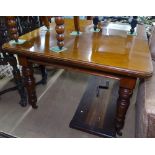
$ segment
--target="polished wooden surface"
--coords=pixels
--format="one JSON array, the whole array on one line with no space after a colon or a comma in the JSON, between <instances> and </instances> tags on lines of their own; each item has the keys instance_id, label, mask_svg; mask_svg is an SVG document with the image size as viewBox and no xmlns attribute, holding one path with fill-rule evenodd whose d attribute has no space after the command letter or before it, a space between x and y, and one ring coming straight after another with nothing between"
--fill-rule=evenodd
<instances>
[{"instance_id":1,"label":"polished wooden surface","mask_svg":"<svg viewBox=\"0 0 155 155\"><path fill-rule=\"evenodd\" d=\"M152 75L153 70L152 63L145 31L144 26L138 26L136 32L137 30L137 36L131 36L126 33L130 30L130 26L124 24L104 23L101 25L101 30L99 33L90 31L94 28L93 27L92 21L84 20L80 20L79 23L81 35L73 36L69 34L73 31L75 31L74 24L74 20L65 19L64 47L68 49L60 53L56 53L51 51L51 47L59 45L57 43L57 39L60 43L60 36L58 39L58 36L56 40L55 24L53 21L50 25L50 29L48 31L43 27L31 32L24 35L19 38L27 40L24 44L20 45L12 45L8 43L3 45L3 49L10 53L14 53L18 55L19 62L23 69L22 70L25 81L27 92L28 90L28 100L33 108L37 108L36 101L37 103L37 98L35 88L35 81L33 75L32 63L47 64L59 67L70 69L79 70L79 71L95 75L98 75L118 79L120 83L118 95L119 95L117 102L117 107L115 119L115 128L118 135L122 135L121 131L124 125L125 120L125 116L130 103L130 99L136 83L137 78L145 78ZM57 21L57 25L59 25Z\"/></svg>"},{"instance_id":2,"label":"polished wooden surface","mask_svg":"<svg viewBox=\"0 0 155 155\"><path fill-rule=\"evenodd\" d=\"M70 63L76 64L77 63L82 66L92 66L97 69L102 71L111 72L118 74L136 77L144 77L151 76L153 69L150 54L146 37L144 34L145 33L144 26L138 26L137 31L137 36L128 36L125 28L128 26L122 25L123 30L119 29L117 25L113 24L112 26L107 25L103 25L102 30L98 33L89 32L92 27L93 29L92 21L84 20L80 20L79 25L80 23L80 29L83 33L79 36L71 36L70 34L74 29L74 21L71 19L65 19L65 36L64 45L67 49L66 51L59 53L55 53L50 50L50 48L56 45L55 29L55 23L51 23L50 27L54 29L50 31L44 31L43 27L31 32L24 35L19 38L21 39L25 39L28 41L22 45L11 45L8 43L3 46L3 50L4 49L10 52L28 56L29 58L38 57L46 59L46 58L52 60L52 59L61 61L65 63L66 61Z\"/></svg>"}]
</instances>

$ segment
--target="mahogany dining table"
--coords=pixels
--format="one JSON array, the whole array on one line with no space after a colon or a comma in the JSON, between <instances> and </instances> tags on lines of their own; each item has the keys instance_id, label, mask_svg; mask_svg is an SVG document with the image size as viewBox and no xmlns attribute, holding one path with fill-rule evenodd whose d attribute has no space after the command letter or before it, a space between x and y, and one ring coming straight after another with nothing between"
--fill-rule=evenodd
<instances>
[{"instance_id":1,"label":"mahogany dining table","mask_svg":"<svg viewBox=\"0 0 155 155\"><path fill-rule=\"evenodd\" d=\"M37 99L35 87L35 80L33 75L33 71L32 64L34 63L54 66L59 68L70 69L76 72L80 71L89 74L110 78L116 79L120 81L119 88L115 120L115 128L118 135L122 134L121 129L122 131L125 121L125 117L130 103L130 99L133 93L136 83L137 79L143 79L151 76L153 71L150 53L144 25L138 25L136 29L137 35L128 35L127 30L128 32L129 24L103 23L99 32L92 32L93 25L91 20L80 20L79 22L81 34L77 35L71 35L71 32L74 31L74 23L72 19L65 19L65 30L64 34L65 38L64 43L65 50L61 52L54 52L50 49L57 44L55 29L55 24L53 21L49 26L49 30L46 30L45 26L39 28L18 38L21 39L26 40L26 42L22 44L13 44L9 42L3 45L3 50L9 53L16 54L18 57L19 63L22 67L22 75L25 81L25 85L28 93L28 98L29 104L31 104L33 108L37 108ZM51 96L52 99L52 93Z\"/></svg>"}]
</instances>

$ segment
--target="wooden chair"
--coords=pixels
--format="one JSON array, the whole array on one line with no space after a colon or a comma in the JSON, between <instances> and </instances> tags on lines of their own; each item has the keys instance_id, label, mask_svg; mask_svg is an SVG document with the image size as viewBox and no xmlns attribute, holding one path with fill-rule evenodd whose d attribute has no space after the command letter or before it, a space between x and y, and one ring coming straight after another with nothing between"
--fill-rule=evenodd
<instances>
[{"instance_id":1,"label":"wooden chair","mask_svg":"<svg viewBox=\"0 0 155 155\"><path fill-rule=\"evenodd\" d=\"M10 33L10 38L16 41L18 41L18 34L19 36L34 30L35 29L40 27L44 24L40 18L41 17L29 16L24 16L20 17L18 16L16 17L5 17L7 18L8 28L8 29ZM43 83L41 84L46 84L47 80L47 73L45 67L46 66L40 65L39 67L41 72L42 78L43 79L36 84ZM14 19L14 27L13 25L9 25L10 22L13 22ZM8 18L12 18L11 20ZM17 29L17 31L14 30Z\"/></svg>"},{"instance_id":2,"label":"wooden chair","mask_svg":"<svg viewBox=\"0 0 155 155\"><path fill-rule=\"evenodd\" d=\"M57 34L57 38L56 36L57 40L57 46L61 49L63 48L64 44L64 17L58 16L59 17L55 17L55 21L56 25L55 29ZM75 31L77 31L78 34L80 30L80 26L79 21L80 17L79 16L75 16L73 17L74 19L74 25ZM89 17L88 15L87 20L91 20L94 18L90 16ZM96 25L97 27L98 22Z\"/></svg>"},{"instance_id":3,"label":"wooden chair","mask_svg":"<svg viewBox=\"0 0 155 155\"><path fill-rule=\"evenodd\" d=\"M22 106L26 106L27 102L27 99L26 92L23 85L22 79L20 73L20 72L17 66L17 62L16 58L13 54L9 54L5 53L6 52L2 50L2 44L8 41L9 39L7 32L6 18L4 17L0 17L0 55L1 53L0 58L0 65L7 65L9 63L12 67L13 68L12 72L16 86L2 91L1 90L0 95L1 95L7 92L18 89L19 94L21 98L20 105Z\"/></svg>"},{"instance_id":4,"label":"wooden chair","mask_svg":"<svg viewBox=\"0 0 155 155\"><path fill-rule=\"evenodd\" d=\"M42 20L39 18L41 17L27 16L20 16L15 17L0 17L0 65L5 65L9 64L13 67L13 71L12 72L16 85L17 86L1 91L0 94L1 95L10 91L18 89L21 99L20 104L22 106L26 106L27 104L27 97L23 82L21 77L19 69L17 66L17 62L16 57L12 54L8 54L4 51L2 51L2 45L6 42L13 39L14 40L17 42L18 40L18 36L22 35L35 29L43 25ZM39 66L42 76L42 80L36 83L38 84L43 83L41 84L46 84L47 80L47 73L45 67L42 65Z\"/></svg>"},{"instance_id":5,"label":"wooden chair","mask_svg":"<svg viewBox=\"0 0 155 155\"><path fill-rule=\"evenodd\" d=\"M47 20L45 24L44 21L43 22L42 17L37 16L24 16L22 17L18 16L16 17L17 19L17 25L16 25L18 30L19 36L23 35L24 34L34 30L35 29L47 24L48 20L48 18L46 17L43 17L45 19L47 18ZM46 84L47 82L47 73L46 69L44 65L39 65L39 68L41 72L42 78L39 82L36 83L39 84L41 84L39 83Z\"/></svg>"}]
</instances>

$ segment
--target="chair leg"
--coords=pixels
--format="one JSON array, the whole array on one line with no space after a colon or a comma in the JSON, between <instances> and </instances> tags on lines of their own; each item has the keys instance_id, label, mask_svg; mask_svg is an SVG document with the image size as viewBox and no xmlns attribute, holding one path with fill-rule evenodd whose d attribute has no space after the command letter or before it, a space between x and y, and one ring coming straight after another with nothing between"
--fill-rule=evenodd
<instances>
[{"instance_id":1,"label":"chair leg","mask_svg":"<svg viewBox=\"0 0 155 155\"><path fill-rule=\"evenodd\" d=\"M27 104L27 94L24 86L24 82L23 81L19 70L17 66L17 61L14 55L12 54L10 54L9 57L9 62L12 67L13 67L13 71L12 71L14 78L15 83L16 83L19 94L21 98L20 102L18 103L22 106L25 107Z\"/></svg>"},{"instance_id":2,"label":"chair leg","mask_svg":"<svg viewBox=\"0 0 155 155\"><path fill-rule=\"evenodd\" d=\"M42 75L42 79L41 82L42 84L46 84L47 82L47 73L46 69L44 65L39 65L40 70Z\"/></svg>"}]
</instances>

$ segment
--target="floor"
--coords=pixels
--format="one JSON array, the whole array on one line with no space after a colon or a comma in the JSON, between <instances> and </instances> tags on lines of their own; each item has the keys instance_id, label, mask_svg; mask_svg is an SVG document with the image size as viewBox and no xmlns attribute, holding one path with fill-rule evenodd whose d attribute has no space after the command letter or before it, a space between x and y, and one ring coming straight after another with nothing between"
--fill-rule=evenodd
<instances>
[{"instance_id":1,"label":"floor","mask_svg":"<svg viewBox=\"0 0 155 155\"><path fill-rule=\"evenodd\" d=\"M74 129L69 128L69 124L76 110L84 92L87 86L88 79L90 75L84 74L78 72L74 72L66 71L62 69L48 69L48 81L47 85L38 85L37 88L38 103L39 107L36 111L29 106L25 107L26 108L21 107L18 103L20 98L17 91L10 92L0 96L0 131L13 135L17 137L30 138L91 138L97 138L97 136L84 132ZM132 97L131 102L126 118L126 122L125 126L123 130L123 137L129 138L133 138L135 134L135 106L136 90ZM0 90L7 88L14 85L13 81L8 78L0 80ZM107 100L110 99L110 90L106 90L105 97ZM35 76L36 80L40 80L40 75L36 70ZM111 79L110 78L110 82L112 83L116 82Z\"/></svg>"}]
</instances>

